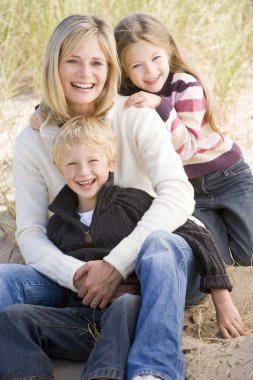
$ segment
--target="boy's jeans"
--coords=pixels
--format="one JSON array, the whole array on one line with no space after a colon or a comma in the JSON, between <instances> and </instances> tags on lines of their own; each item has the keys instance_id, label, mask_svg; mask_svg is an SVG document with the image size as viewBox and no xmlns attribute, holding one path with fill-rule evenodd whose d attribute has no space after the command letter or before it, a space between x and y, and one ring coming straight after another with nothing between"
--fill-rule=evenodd
<instances>
[{"instance_id":1,"label":"boy's jeans","mask_svg":"<svg viewBox=\"0 0 253 380\"><path fill-rule=\"evenodd\" d=\"M87 380L98 377L106 377L120 379L128 378L130 380L137 374L153 374L167 380L184 380L184 366L181 344L186 288L188 304L194 304L204 295L198 291L199 277L196 270L193 254L188 244L179 236L161 231L156 231L149 236L144 243L140 253L136 267L136 271L141 283L142 294L141 301L139 296L129 295L122 296L106 309L94 311L86 307L59 309L27 305L14 305L0 313L0 334L1 338L0 367L0 379L18 379L23 380L40 379L52 379L52 365L47 355L83 361L88 361L84 369L82 380ZM93 347L93 338L88 330L92 323L102 332L97 343Z\"/></svg>"}]
</instances>

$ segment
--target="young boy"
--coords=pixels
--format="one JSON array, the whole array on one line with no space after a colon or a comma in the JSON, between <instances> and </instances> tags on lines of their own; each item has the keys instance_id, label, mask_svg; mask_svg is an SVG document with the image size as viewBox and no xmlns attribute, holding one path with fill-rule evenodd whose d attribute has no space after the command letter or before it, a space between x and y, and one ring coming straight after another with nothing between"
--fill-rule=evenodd
<instances>
[{"instance_id":1,"label":"young boy","mask_svg":"<svg viewBox=\"0 0 253 380\"><path fill-rule=\"evenodd\" d=\"M122 188L113 184L113 172L117 157L117 146L115 137L111 129L101 122L94 118L76 117L65 124L61 129L54 143L53 153L54 163L65 179L66 184L48 208L55 214L49 219L47 228L48 236L53 243L63 252L85 262L93 260L102 260L109 252L115 246L131 232L153 201L153 197L141 190L133 188ZM194 252L201 277L200 290L207 293L211 292L216 309L219 326L223 336L228 337L229 327L237 321L236 330L243 334L243 325L239 314L233 303L229 293L232 288L225 269L209 232L204 228L189 220L174 232L186 240ZM63 302L63 306L82 306L82 300L78 295L70 290L66 289L66 296ZM100 305L95 302L91 302L90 307L95 308ZM132 274L133 279L136 274Z\"/></svg>"}]
</instances>

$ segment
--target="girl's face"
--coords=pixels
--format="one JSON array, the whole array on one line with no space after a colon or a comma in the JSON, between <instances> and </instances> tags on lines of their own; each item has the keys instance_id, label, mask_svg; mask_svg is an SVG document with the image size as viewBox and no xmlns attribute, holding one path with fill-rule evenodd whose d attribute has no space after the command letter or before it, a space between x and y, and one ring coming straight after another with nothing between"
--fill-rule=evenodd
<instances>
[{"instance_id":1,"label":"girl's face","mask_svg":"<svg viewBox=\"0 0 253 380\"><path fill-rule=\"evenodd\" d=\"M89 115L94 113L97 99L104 87L107 78L108 70L108 66L106 58L97 39L95 37L87 41L83 41L78 48L73 51L68 55L61 57L59 65L59 74L64 93L74 115Z\"/></svg>"},{"instance_id":2,"label":"girl's face","mask_svg":"<svg viewBox=\"0 0 253 380\"><path fill-rule=\"evenodd\" d=\"M160 91L165 83L169 74L169 59L167 51L157 45L147 42L143 41L135 45L130 46L127 50L125 54L124 64L127 74L134 85L145 91L152 93L156 93Z\"/></svg>"}]
</instances>

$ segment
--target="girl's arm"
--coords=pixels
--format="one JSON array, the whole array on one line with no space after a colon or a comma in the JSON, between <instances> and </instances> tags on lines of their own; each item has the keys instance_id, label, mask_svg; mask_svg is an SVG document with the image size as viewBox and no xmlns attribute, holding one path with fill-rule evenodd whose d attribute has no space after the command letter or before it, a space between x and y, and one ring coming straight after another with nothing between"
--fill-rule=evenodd
<instances>
[{"instance_id":1,"label":"girl's arm","mask_svg":"<svg viewBox=\"0 0 253 380\"><path fill-rule=\"evenodd\" d=\"M165 123L167 128L171 133L171 137L174 148L180 156L183 162L187 161L197 153L202 150L210 149L210 147L215 146L222 142L222 138L217 133L213 133L208 124L206 118L206 100L203 88L199 81L191 75L183 73L174 74L171 86L171 92L168 96L164 95L160 97L154 94L146 93L142 91L130 96L126 103L128 107L130 106L155 108L161 118Z\"/></svg>"}]
</instances>

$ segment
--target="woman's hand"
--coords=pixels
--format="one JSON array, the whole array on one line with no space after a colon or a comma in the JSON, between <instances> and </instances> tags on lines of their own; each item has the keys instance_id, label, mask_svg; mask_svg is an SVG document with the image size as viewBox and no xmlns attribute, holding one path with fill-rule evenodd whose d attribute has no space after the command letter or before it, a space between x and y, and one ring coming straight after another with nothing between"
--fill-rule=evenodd
<instances>
[{"instance_id":1,"label":"woman's hand","mask_svg":"<svg viewBox=\"0 0 253 380\"><path fill-rule=\"evenodd\" d=\"M45 120L45 116L38 108L33 114L30 119L30 124L32 129L35 130L39 130L41 125Z\"/></svg>"},{"instance_id":2,"label":"woman's hand","mask_svg":"<svg viewBox=\"0 0 253 380\"><path fill-rule=\"evenodd\" d=\"M83 304L90 307L94 308L99 307L103 309L110 303L112 298L121 282L122 282L123 278L119 271L108 263L102 260L95 261L90 261L78 269L75 275L74 280L74 284L77 289L78 296L83 299Z\"/></svg>"},{"instance_id":3,"label":"woman's hand","mask_svg":"<svg viewBox=\"0 0 253 380\"><path fill-rule=\"evenodd\" d=\"M211 292L213 300L216 310L217 321L219 326L220 331L224 339L229 339L245 335L244 326L241 318L239 313L233 302L231 297L229 291L225 289L212 289Z\"/></svg>"},{"instance_id":4,"label":"woman's hand","mask_svg":"<svg viewBox=\"0 0 253 380\"><path fill-rule=\"evenodd\" d=\"M128 108L132 106L139 108L147 107L151 108L155 108L159 106L161 102L161 98L160 96L145 92L141 91L129 96L125 104L125 108Z\"/></svg>"}]
</instances>

